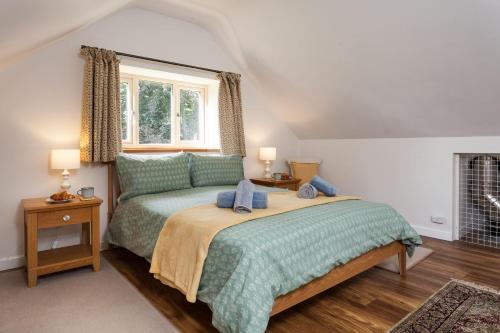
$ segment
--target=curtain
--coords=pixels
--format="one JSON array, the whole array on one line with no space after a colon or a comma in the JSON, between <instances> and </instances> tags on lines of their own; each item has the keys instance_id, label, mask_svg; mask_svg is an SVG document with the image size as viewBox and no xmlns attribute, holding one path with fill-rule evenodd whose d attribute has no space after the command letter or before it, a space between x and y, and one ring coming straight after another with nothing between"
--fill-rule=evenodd
<instances>
[{"instance_id":1,"label":"curtain","mask_svg":"<svg viewBox=\"0 0 500 333\"><path fill-rule=\"evenodd\" d=\"M242 110L240 84L240 75L238 74L222 72L216 76L220 80L219 93L219 115L220 137L222 152L225 154L238 154L243 157L246 156L245 141L242 114Z\"/></svg>"},{"instance_id":2,"label":"curtain","mask_svg":"<svg viewBox=\"0 0 500 333\"><path fill-rule=\"evenodd\" d=\"M119 70L119 61L116 56L115 52L103 49L88 47L81 49L81 54L86 60L84 72L84 84L82 118L80 141L80 148L81 160L87 162L105 162L114 161L117 155L122 150L121 135L121 123L119 87L120 83Z\"/></svg>"}]
</instances>

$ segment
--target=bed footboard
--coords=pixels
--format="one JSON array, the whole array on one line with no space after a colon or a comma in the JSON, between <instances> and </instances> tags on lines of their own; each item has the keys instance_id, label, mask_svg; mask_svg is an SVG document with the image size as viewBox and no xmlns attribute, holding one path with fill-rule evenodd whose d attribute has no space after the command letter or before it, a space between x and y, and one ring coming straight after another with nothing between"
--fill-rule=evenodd
<instances>
[{"instance_id":1,"label":"bed footboard","mask_svg":"<svg viewBox=\"0 0 500 333\"><path fill-rule=\"evenodd\" d=\"M327 274L321 277L315 279L309 283L285 295L278 297L275 301L271 314L271 316L275 315L320 293L378 264L388 258L397 254L399 257L400 273L403 277L406 272L406 247L399 241L395 241L387 245L372 250L356 258L344 265L336 267Z\"/></svg>"}]
</instances>

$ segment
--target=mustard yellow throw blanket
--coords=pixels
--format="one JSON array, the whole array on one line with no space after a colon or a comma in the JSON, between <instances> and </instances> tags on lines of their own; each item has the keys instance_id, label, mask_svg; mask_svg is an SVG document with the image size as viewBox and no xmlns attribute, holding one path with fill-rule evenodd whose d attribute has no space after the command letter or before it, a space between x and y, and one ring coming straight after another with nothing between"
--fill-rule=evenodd
<instances>
[{"instance_id":1,"label":"mustard yellow throw blanket","mask_svg":"<svg viewBox=\"0 0 500 333\"><path fill-rule=\"evenodd\" d=\"M341 201L360 199L352 196L341 196L331 197L319 196L314 199L302 199L297 197L296 192L272 192L268 194L268 209L253 210L250 214L236 214L230 209L218 209L215 204L203 205L182 210L171 215L166 221L157 241L152 258L150 272L163 283L179 290L184 293L189 302L196 302L196 297L205 261L211 241L221 230L241 223L308 207Z\"/></svg>"}]
</instances>

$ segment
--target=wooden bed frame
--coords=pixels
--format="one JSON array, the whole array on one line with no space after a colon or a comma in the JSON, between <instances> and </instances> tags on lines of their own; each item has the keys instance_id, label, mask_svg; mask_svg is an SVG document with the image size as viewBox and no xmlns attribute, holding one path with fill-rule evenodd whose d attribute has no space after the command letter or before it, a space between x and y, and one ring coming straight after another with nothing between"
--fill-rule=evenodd
<instances>
[{"instance_id":1,"label":"wooden bed frame","mask_svg":"<svg viewBox=\"0 0 500 333\"><path fill-rule=\"evenodd\" d=\"M343 265L336 267L324 276L317 278L295 290L287 294L280 296L276 299L272 309L271 316L275 315L322 292L346 280L371 268L394 255L398 255L400 274L403 277L406 273L406 247L399 241L395 241L387 245L372 250L354 259ZM108 163L108 222L110 222L114 209L114 204L119 194L118 189L115 196L115 185L114 176L115 172L114 163Z\"/></svg>"}]
</instances>

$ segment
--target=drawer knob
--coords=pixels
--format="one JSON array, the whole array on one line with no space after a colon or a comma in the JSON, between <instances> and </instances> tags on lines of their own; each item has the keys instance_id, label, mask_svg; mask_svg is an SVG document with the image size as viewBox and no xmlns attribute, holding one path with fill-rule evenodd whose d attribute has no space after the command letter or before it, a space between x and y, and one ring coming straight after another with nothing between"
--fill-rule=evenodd
<instances>
[{"instance_id":1,"label":"drawer knob","mask_svg":"<svg viewBox=\"0 0 500 333\"><path fill-rule=\"evenodd\" d=\"M62 219L63 219L64 222L67 222L71 220L71 216L69 215L64 215Z\"/></svg>"}]
</instances>

